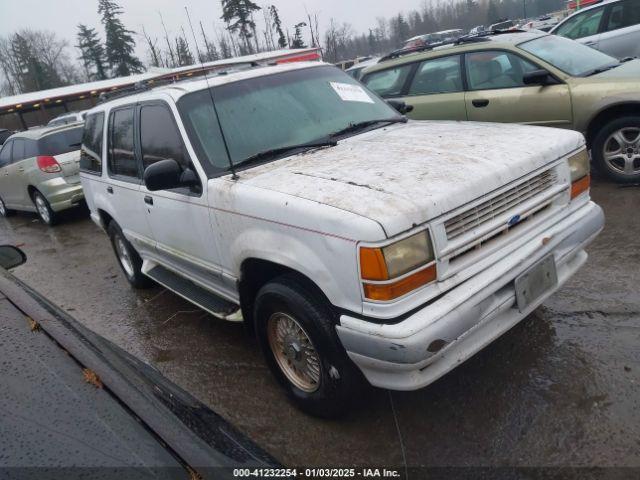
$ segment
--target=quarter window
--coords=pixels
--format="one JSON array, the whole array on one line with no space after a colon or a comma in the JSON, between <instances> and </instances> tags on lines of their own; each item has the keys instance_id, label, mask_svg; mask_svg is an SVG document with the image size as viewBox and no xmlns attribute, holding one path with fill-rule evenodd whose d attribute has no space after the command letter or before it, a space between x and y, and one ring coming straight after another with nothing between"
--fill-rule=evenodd
<instances>
[{"instance_id":1,"label":"quarter window","mask_svg":"<svg viewBox=\"0 0 640 480\"><path fill-rule=\"evenodd\" d=\"M102 170L103 129L104 123L104 113L100 112L95 114L88 115L85 122L84 130L82 140L80 162L80 169L86 172L100 175Z\"/></svg>"},{"instance_id":2,"label":"quarter window","mask_svg":"<svg viewBox=\"0 0 640 480\"><path fill-rule=\"evenodd\" d=\"M140 125L141 145L143 166L145 169L150 165L158 161L166 159L172 159L179 163L183 168L189 167L190 162L180 134L175 123L173 115L167 107L160 105L148 105L141 108L140 119Z\"/></svg>"},{"instance_id":3,"label":"quarter window","mask_svg":"<svg viewBox=\"0 0 640 480\"><path fill-rule=\"evenodd\" d=\"M511 53L499 51L485 51L468 54L466 58L468 83L471 90L482 90L497 89L521 87L525 86L523 82L523 75L528 72L538 69L538 67L530 62L523 59L517 55Z\"/></svg>"},{"instance_id":4,"label":"quarter window","mask_svg":"<svg viewBox=\"0 0 640 480\"><path fill-rule=\"evenodd\" d=\"M388 97L401 95L402 91L412 67L412 65L405 65L398 67L372 73L366 76L362 81L369 88L383 97Z\"/></svg>"},{"instance_id":5,"label":"quarter window","mask_svg":"<svg viewBox=\"0 0 640 480\"><path fill-rule=\"evenodd\" d=\"M598 33L599 26L604 12L604 7L600 7L575 16L569 19L557 29L556 34L572 39L578 39L594 35Z\"/></svg>"},{"instance_id":6,"label":"quarter window","mask_svg":"<svg viewBox=\"0 0 640 480\"><path fill-rule=\"evenodd\" d=\"M457 92L462 91L462 76L461 71L460 56L456 55L427 61L423 62L419 67L412 81L408 94L413 95L431 94Z\"/></svg>"},{"instance_id":7,"label":"quarter window","mask_svg":"<svg viewBox=\"0 0 640 480\"><path fill-rule=\"evenodd\" d=\"M138 166L134 149L134 109L132 107L115 110L111 115L110 136L110 141L108 162L109 172L113 175L118 175L128 177L139 178L139 173Z\"/></svg>"}]
</instances>

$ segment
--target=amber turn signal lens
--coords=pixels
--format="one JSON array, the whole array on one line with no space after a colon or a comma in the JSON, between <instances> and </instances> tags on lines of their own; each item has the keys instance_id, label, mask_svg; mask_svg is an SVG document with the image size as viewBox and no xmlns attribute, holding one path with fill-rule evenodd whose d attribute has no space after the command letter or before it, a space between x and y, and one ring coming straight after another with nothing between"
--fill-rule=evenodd
<instances>
[{"instance_id":1,"label":"amber turn signal lens","mask_svg":"<svg viewBox=\"0 0 640 480\"><path fill-rule=\"evenodd\" d=\"M590 175L587 175L572 183L571 188L571 199L573 199L582 193L588 190L590 186Z\"/></svg>"},{"instance_id":2,"label":"amber turn signal lens","mask_svg":"<svg viewBox=\"0 0 640 480\"><path fill-rule=\"evenodd\" d=\"M367 299L381 301L388 301L402 296L407 293L435 280L437 276L436 265L434 264L426 268L410 275L398 281L386 284L371 284L363 283L364 294Z\"/></svg>"},{"instance_id":3,"label":"amber turn signal lens","mask_svg":"<svg viewBox=\"0 0 640 480\"><path fill-rule=\"evenodd\" d=\"M360 249L360 259L361 277L366 280L375 280L379 281L389 279L386 263L381 249L377 248L364 248L364 247Z\"/></svg>"}]
</instances>

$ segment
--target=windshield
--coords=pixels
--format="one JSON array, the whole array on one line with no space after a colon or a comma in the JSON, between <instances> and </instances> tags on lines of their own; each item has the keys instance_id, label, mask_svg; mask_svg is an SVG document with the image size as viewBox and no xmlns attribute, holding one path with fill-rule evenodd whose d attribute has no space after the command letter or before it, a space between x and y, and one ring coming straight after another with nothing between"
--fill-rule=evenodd
<instances>
[{"instance_id":1,"label":"windshield","mask_svg":"<svg viewBox=\"0 0 640 480\"><path fill-rule=\"evenodd\" d=\"M320 141L327 138L333 133L360 122L402 118L397 112L351 77L333 66L309 68L268 75L235 82L212 88L222 131L233 163L237 164L260 153L285 147ZM210 164L208 170L215 173L228 169L229 163L209 92L202 90L184 96L178 103L179 110L191 141L199 157Z\"/></svg>"},{"instance_id":2,"label":"windshield","mask_svg":"<svg viewBox=\"0 0 640 480\"><path fill-rule=\"evenodd\" d=\"M584 76L603 68L619 64L618 60L596 50L571 40L553 35L548 35L520 44L520 48L545 61L566 73L575 76Z\"/></svg>"}]
</instances>

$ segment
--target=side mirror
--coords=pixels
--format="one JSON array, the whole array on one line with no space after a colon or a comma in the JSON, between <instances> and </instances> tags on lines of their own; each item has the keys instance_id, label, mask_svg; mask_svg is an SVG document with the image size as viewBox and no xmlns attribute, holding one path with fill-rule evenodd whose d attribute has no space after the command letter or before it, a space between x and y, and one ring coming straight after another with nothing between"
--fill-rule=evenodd
<instances>
[{"instance_id":1,"label":"side mirror","mask_svg":"<svg viewBox=\"0 0 640 480\"><path fill-rule=\"evenodd\" d=\"M180 187L186 187L195 190L200 188L200 182L195 172L191 168L182 169L178 162L172 159L166 159L154 163L145 169L143 178L146 188L150 191L167 190Z\"/></svg>"},{"instance_id":2,"label":"side mirror","mask_svg":"<svg viewBox=\"0 0 640 480\"><path fill-rule=\"evenodd\" d=\"M9 245L2 245L0 248L0 267L8 270L23 264L25 263L27 259L26 255L23 251L16 247Z\"/></svg>"},{"instance_id":3,"label":"side mirror","mask_svg":"<svg viewBox=\"0 0 640 480\"><path fill-rule=\"evenodd\" d=\"M549 72L543 69L539 69L523 74L523 83L526 85L538 85L543 86L555 84L558 82L549 74Z\"/></svg>"},{"instance_id":4,"label":"side mirror","mask_svg":"<svg viewBox=\"0 0 640 480\"><path fill-rule=\"evenodd\" d=\"M401 114L403 115L412 111L414 107L411 105L407 105L404 101L389 99L391 100L387 100L387 103Z\"/></svg>"}]
</instances>

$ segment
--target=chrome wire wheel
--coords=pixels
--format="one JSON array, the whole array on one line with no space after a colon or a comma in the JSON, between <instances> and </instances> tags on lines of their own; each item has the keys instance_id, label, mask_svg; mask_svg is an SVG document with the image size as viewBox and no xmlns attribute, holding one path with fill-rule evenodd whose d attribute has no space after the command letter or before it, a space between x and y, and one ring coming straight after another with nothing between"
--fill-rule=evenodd
<instances>
[{"instance_id":1,"label":"chrome wire wheel","mask_svg":"<svg viewBox=\"0 0 640 480\"><path fill-rule=\"evenodd\" d=\"M123 239L120 235L116 235L114 243L116 250L117 256L125 272L129 277L133 277L135 273L132 260L127 247Z\"/></svg>"},{"instance_id":2,"label":"chrome wire wheel","mask_svg":"<svg viewBox=\"0 0 640 480\"><path fill-rule=\"evenodd\" d=\"M635 175L640 174L640 127L626 127L618 130L611 134L604 143L603 154L603 158L607 167L614 172L625 175Z\"/></svg>"},{"instance_id":3,"label":"chrome wire wheel","mask_svg":"<svg viewBox=\"0 0 640 480\"><path fill-rule=\"evenodd\" d=\"M48 204L47 206L46 201L40 194L36 194L35 198L35 202L38 213L43 221L46 223L50 223L51 219Z\"/></svg>"},{"instance_id":4,"label":"chrome wire wheel","mask_svg":"<svg viewBox=\"0 0 640 480\"><path fill-rule=\"evenodd\" d=\"M314 346L304 329L293 317L281 312L277 312L272 314L267 323L267 334L269 345L279 367L289 381L303 392L314 393L320 387L321 369L320 359Z\"/></svg>"}]
</instances>

